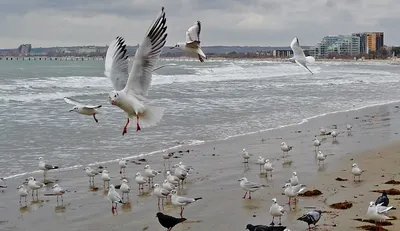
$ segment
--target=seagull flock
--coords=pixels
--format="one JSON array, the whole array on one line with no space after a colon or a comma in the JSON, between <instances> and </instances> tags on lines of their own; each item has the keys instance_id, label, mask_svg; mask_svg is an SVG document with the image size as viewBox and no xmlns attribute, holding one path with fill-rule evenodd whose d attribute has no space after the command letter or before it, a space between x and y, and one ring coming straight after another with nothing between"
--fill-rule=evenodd
<instances>
[{"instance_id":1,"label":"seagull flock","mask_svg":"<svg viewBox=\"0 0 400 231\"><path fill-rule=\"evenodd\" d=\"M120 36L116 37L109 46L106 54L104 74L110 79L114 90L108 94L108 99L111 104L118 107L126 113L126 122L121 135L125 135L132 118L136 120L136 131L140 131L142 128L154 126L163 118L164 108L149 105L147 98L152 79L152 73L162 67L155 67L167 40L167 23L166 14L163 6L161 11L151 24L135 54L133 65L129 71L128 64L128 55L124 38ZM133 178L138 187L139 196L149 192L158 199L158 211L156 215L160 224L169 231L178 224L187 221L183 216L184 208L202 199L202 197L185 197L178 195L179 189L183 187L193 168L180 162L171 166L171 160L174 155L163 150L164 171L153 170L149 164L145 165L142 172L137 172ZM89 180L89 187L95 188L94 178L99 175L112 206L111 210L113 214L117 211L118 204L128 204L131 191L130 183L125 173L128 163L127 159L118 160L120 184L115 186L111 182L115 180L106 169L93 169L89 166L85 167L84 171ZM30 191L33 199L38 200L38 190L46 185L47 172L59 168L44 162L43 157L38 157L38 168L43 171L44 177L43 183L39 182L32 176L27 179L27 187L23 184L18 187L18 193L20 200L20 204L25 203ZM186 31L186 43L177 43L172 49L180 49L192 55L197 56L200 62L204 62L207 57L201 49L200 42L201 22L198 21ZM378 223L390 218L385 215L392 207L388 207L389 199L384 192L375 202L370 202L366 215ZM245 227L250 231L267 231L270 226L282 227L281 219L286 213L284 206L279 205L277 199L273 197L269 212L272 217L271 226L249 224ZM305 191L307 186L300 183L296 172L293 172L292 176L283 186L283 193L288 199L288 204L291 211L291 203L297 204L297 196ZM314 57L306 56L300 46L298 38L294 38L290 45L295 55L289 61L297 64L313 74L306 64L315 62ZM80 114L92 116L96 123L100 122L96 117L102 105L89 105L81 103L71 98L65 97L65 102L75 106L70 110ZM253 193L268 186L250 181L245 176L239 180L239 185L245 192L243 199L251 199ZM297 220L306 222L308 226L317 224L322 214L322 210L310 210ZM257 161L261 174L265 174L267 178L272 178L274 169L270 160L260 156ZM323 164L327 157L319 149L326 139L315 136L312 142L315 151L318 164ZM176 218L162 213L164 205L168 203L180 208L180 217ZM63 204L63 195L68 191L63 189L59 184L54 184L51 189L59 202L59 196ZM340 133L335 129L329 132L324 128L320 128L320 136L331 135L335 143ZM363 172L355 162L351 170L355 181L360 181ZM280 147L285 159L294 148L282 141ZM243 162L248 169L251 156L247 150L243 148L242 153ZM346 129L348 136L352 135L352 126L348 124ZM164 178L159 184L153 181L163 174ZM275 218L279 219L278 226L275 226ZM291 231L285 227L283 231ZM148 185L149 189L144 188Z\"/></svg>"}]
</instances>

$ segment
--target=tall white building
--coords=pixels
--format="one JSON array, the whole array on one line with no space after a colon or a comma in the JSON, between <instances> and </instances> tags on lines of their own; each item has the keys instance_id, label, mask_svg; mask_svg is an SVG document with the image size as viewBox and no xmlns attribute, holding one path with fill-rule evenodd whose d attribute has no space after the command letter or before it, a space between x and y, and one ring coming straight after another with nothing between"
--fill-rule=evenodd
<instances>
[{"instance_id":1,"label":"tall white building","mask_svg":"<svg viewBox=\"0 0 400 231\"><path fill-rule=\"evenodd\" d=\"M322 41L317 44L314 49L315 49L315 56L320 57L327 56L331 54L346 55L350 55L355 56L360 54L360 37L352 35L333 35L335 36L330 35L323 38Z\"/></svg>"}]
</instances>

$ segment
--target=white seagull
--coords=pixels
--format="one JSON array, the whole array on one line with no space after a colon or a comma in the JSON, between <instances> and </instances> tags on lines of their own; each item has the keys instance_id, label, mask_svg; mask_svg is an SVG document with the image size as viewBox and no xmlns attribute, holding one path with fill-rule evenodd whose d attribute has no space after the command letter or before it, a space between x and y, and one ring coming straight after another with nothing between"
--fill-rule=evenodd
<instances>
[{"instance_id":1,"label":"white seagull","mask_svg":"<svg viewBox=\"0 0 400 231\"><path fill-rule=\"evenodd\" d=\"M172 183L170 183L166 178L163 182L162 187L163 188L169 191L170 191L176 188L176 186Z\"/></svg>"},{"instance_id":2,"label":"white seagull","mask_svg":"<svg viewBox=\"0 0 400 231\"><path fill-rule=\"evenodd\" d=\"M163 188L158 184L154 184L154 188L153 193L158 199L158 206L159 210L161 210L160 208L164 209L164 199L169 195L170 191L167 191L169 190ZM161 202L161 207L160 204L160 200Z\"/></svg>"},{"instance_id":3,"label":"white seagull","mask_svg":"<svg viewBox=\"0 0 400 231\"><path fill-rule=\"evenodd\" d=\"M315 62L315 61L314 57L310 56L308 56L306 57L304 53L302 48L300 46L299 41L297 37L295 37L292 41L290 45L290 46L293 51L294 55L293 57L288 60L291 62L296 63L301 66L312 74L313 74L309 68L307 67L307 63L311 63Z\"/></svg>"},{"instance_id":4,"label":"white seagull","mask_svg":"<svg viewBox=\"0 0 400 231\"><path fill-rule=\"evenodd\" d=\"M327 155L324 154L320 151L318 151L317 156L316 156L318 161L318 165L322 162L323 165L324 163L325 158L326 160Z\"/></svg>"},{"instance_id":5,"label":"white seagull","mask_svg":"<svg viewBox=\"0 0 400 231\"><path fill-rule=\"evenodd\" d=\"M54 184L52 187L52 189L57 198L57 202L58 204L58 199L60 196L63 204L63 193L64 195L66 191L59 186L58 184Z\"/></svg>"},{"instance_id":6,"label":"white seagull","mask_svg":"<svg viewBox=\"0 0 400 231\"><path fill-rule=\"evenodd\" d=\"M166 168L166 162L168 159L168 169L170 168L171 158L174 154L175 153L170 153L165 150L162 150L164 163L164 168Z\"/></svg>"},{"instance_id":7,"label":"white seagull","mask_svg":"<svg viewBox=\"0 0 400 231\"><path fill-rule=\"evenodd\" d=\"M322 135L326 135L327 131L326 128L322 127L320 129L320 134Z\"/></svg>"},{"instance_id":8,"label":"white seagull","mask_svg":"<svg viewBox=\"0 0 400 231\"><path fill-rule=\"evenodd\" d=\"M142 176L140 172L137 172L135 176L135 181L139 186L139 192L144 189L144 186L143 185L148 182L147 181L145 178L145 177Z\"/></svg>"},{"instance_id":9,"label":"white seagull","mask_svg":"<svg viewBox=\"0 0 400 231\"><path fill-rule=\"evenodd\" d=\"M184 170L179 167L179 164L176 164L171 167L175 168L174 173L174 175L180 179L182 187L183 187L184 180L188 177L189 173L188 172Z\"/></svg>"},{"instance_id":10,"label":"white seagull","mask_svg":"<svg viewBox=\"0 0 400 231\"><path fill-rule=\"evenodd\" d=\"M96 114L99 114L99 112L97 109L102 107L102 105L87 105L77 101L71 98L65 97L64 96L64 101L69 104L74 105L76 105L70 110L69 110L70 112L74 111L80 114L85 115L93 116L93 120L94 119L96 123L98 123L98 119L96 118Z\"/></svg>"},{"instance_id":11,"label":"white seagull","mask_svg":"<svg viewBox=\"0 0 400 231\"><path fill-rule=\"evenodd\" d=\"M182 197L177 195L177 191L175 190L173 190L170 192L171 196L171 201L174 206L179 206L181 207L181 211L180 214L181 218L183 218L183 214L184 206L186 206L198 200L202 199L202 197L192 198Z\"/></svg>"},{"instance_id":12,"label":"white seagull","mask_svg":"<svg viewBox=\"0 0 400 231\"><path fill-rule=\"evenodd\" d=\"M281 218L284 214L284 210L282 206L281 206L277 203L277 199L275 198L272 199L272 204L269 211L272 217L273 217L272 221L270 225L274 225L274 219L275 217L279 217L279 224L277 225L281 225Z\"/></svg>"},{"instance_id":13,"label":"white seagull","mask_svg":"<svg viewBox=\"0 0 400 231\"><path fill-rule=\"evenodd\" d=\"M207 59L206 55L205 55L200 46L200 41L201 23L202 22L198 21L191 27L190 27L186 33L186 43L178 43L173 47L170 48L172 49L177 48L191 54L197 55L200 61L200 62L204 62L204 59Z\"/></svg>"},{"instance_id":14,"label":"white seagull","mask_svg":"<svg viewBox=\"0 0 400 231\"><path fill-rule=\"evenodd\" d=\"M44 179L45 180L46 180L47 172L48 171L54 169L58 169L58 166L54 166L49 164L46 164L43 159L43 157L39 157L37 158L38 162L38 165L39 169L43 171Z\"/></svg>"},{"instance_id":15,"label":"white seagull","mask_svg":"<svg viewBox=\"0 0 400 231\"><path fill-rule=\"evenodd\" d=\"M146 165L144 168L145 172L144 170L143 176L148 178L149 183L152 183L153 182L153 178L159 174L159 172L150 168L150 165Z\"/></svg>"},{"instance_id":16,"label":"white seagull","mask_svg":"<svg viewBox=\"0 0 400 231\"><path fill-rule=\"evenodd\" d=\"M333 141L336 141L336 139L339 134L340 133L335 130L332 130L331 133L331 135L333 139Z\"/></svg>"},{"instance_id":17,"label":"white seagull","mask_svg":"<svg viewBox=\"0 0 400 231\"><path fill-rule=\"evenodd\" d=\"M84 168L86 174L89 178L89 183L90 185L94 185L94 177L99 174L99 172L95 170L94 170L88 166L89 167L85 167L85 170Z\"/></svg>"},{"instance_id":18,"label":"white seagull","mask_svg":"<svg viewBox=\"0 0 400 231\"><path fill-rule=\"evenodd\" d=\"M244 163L248 163L249 159L250 159L250 155L249 154L246 150L247 149L243 148L242 152L243 160L244 158Z\"/></svg>"},{"instance_id":19,"label":"white seagull","mask_svg":"<svg viewBox=\"0 0 400 231\"><path fill-rule=\"evenodd\" d=\"M248 179L244 177L238 180L240 182L240 186L244 191L245 189L245 195L244 193L243 199L245 199L248 192L248 195L249 193L248 199L251 199L251 192L255 192L256 191L264 188L266 186L261 184L252 182L247 180Z\"/></svg>"},{"instance_id":20,"label":"white seagull","mask_svg":"<svg viewBox=\"0 0 400 231\"><path fill-rule=\"evenodd\" d=\"M295 206L296 204L296 198L298 195L299 194L304 192L306 188L306 185L299 184L295 186L293 186L289 183L286 183L283 188L285 188L284 190L284 194L288 197L289 201L288 204L290 207L291 199L292 198L294 198Z\"/></svg>"},{"instance_id":21,"label":"white seagull","mask_svg":"<svg viewBox=\"0 0 400 231\"><path fill-rule=\"evenodd\" d=\"M293 172L292 175L292 177L290 179L290 184L293 186L297 186L299 184L299 180L297 174L297 172Z\"/></svg>"},{"instance_id":22,"label":"white seagull","mask_svg":"<svg viewBox=\"0 0 400 231\"><path fill-rule=\"evenodd\" d=\"M28 195L28 192L24 185L19 185L17 189L18 189L19 201L20 205L21 203L21 198L24 198L25 200L25 205L27 205L27 199L26 199Z\"/></svg>"},{"instance_id":23,"label":"white seagull","mask_svg":"<svg viewBox=\"0 0 400 231\"><path fill-rule=\"evenodd\" d=\"M292 150L293 146L290 146L288 145L284 142L282 142L280 147L283 152L283 156L286 152L287 155L289 151Z\"/></svg>"},{"instance_id":24,"label":"white seagull","mask_svg":"<svg viewBox=\"0 0 400 231\"><path fill-rule=\"evenodd\" d=\"M36 181L33 177L29 177L28 180L28 187L31 189L32 193L32 197L34 197L34 193L36 190L36 196L38 199L38 189L39 189L46 185L45 184L36 182Z\"/></svg>"},{"instance_id":25,"label":"white seagull","mask_svg":"<svg viewBox=\"0 0 400 231\"><path fill-rule=\"evenodd\" d=\"M109 93L109 99L112 105L118 106L127 114L127 122L123 130L122 136L127 132L127 128L130 122L130 118L136 118L136 123L137 131L141 130L141 127L148 127L156 125L161 119L164 112L164 108L147 105L148 100L145 98L148 94L152 79L152 72L166 43L167 33L166 19L164 10L164 6L156 20L153 22L148 30L144 39L136 51L133 64L129 74L128 73L128 57L125 42L122 37L117 37L110 45L107 51L105 63L105 70L104 74L111 80L114 90ZM141 122L139 124L139 118Z\"/></svg>"},{"instance_id":26,"label":"white seagull","mask_svg":"<svg viewBox=\"0 0 400 231\"><path fill-rule=\"evenodd\" d=\"M129 199L129 193L131 188L130 187L128 184L128 181L126 179L122 179L121 183L120 188L122 195L122 199L124 198L124 194L128 195L127 196L128 201Z\"/></svg>"},{"instance_id":27,"label":"white seagull","mask_svg":"<svg viewBox=\"0 0 400 231\"><path fill-rule=\"evenodd\" d=\"M105 190L106 184L106 182L108 187L110 185L111 177L110 177L108 172L107 170L103 170L101 174L101 178L103 181L103 185Z\"/></svg>"},{"instance_id":28,"label":"white seagull","mask_svg":"<svg viewBox=\"0 0 400 231\"><path fill-rule=\"evenodd\" d=\"M363 171L360 169L356 163L353 163L352 165L352 169L351 171L353 175L353 180L356 181L356 177L358 177L358 181L361 181L361 175Z\"/></svg>"},{"instance_id":29,"label":"white seagull","mask_svg":"<svg viewBox=\"0 0 400 231\"><path fill-rule=\"evenodd\" d=\"M127 166L128 162L128 160L124 159L120 159L118 162L118 164L120 168L120 173L121 175L125 174L125 170Z\"/></svg>"},{"instance_id":30,"label":"white seagull","mask_svg":"<svg viewBox=\"0 0 400 231\"><path fill-rule=\"evenodd\" d=\"M108 197L112 204L112 211L113 215L114 213L117 208L117 204L123 204L121 197L115 189L114 185L112 184L109 185L108 193ZM115 206L114 208L114 204L115 202Z\"/></svg>"},{"instance_id":31,"label":"white seagull","mask_svg":"<svg viewBox=\"0 0 400 231\"><path fill-rule=\"evenodd\" d=\"M264 168L266 170L266 174L267 178L269 174L272 179L272 174L273 168L272 164L269 159L266 159L265 161Z\"/></svg>"},{"instance_id":32,"label":"white seagull","mask_svg":"<svg viewBox=\"0 0 400 231\"><path fill-rule=\"evenodd\" d=\"M260 169L260 173L261 173L264 171L262 170L265 163L265 158L261 156L259 156L259 158L257 160L257 164L259 165Z\"/></svg>"},{"instance_id":33,"label":"white seagull","mask_svg":"<svg viewBox=\"0 0 400 231\"><path fill-rule=\"evenodd\" d=\"M319 140L315 134L315 136L313 140L313 146L315 147L315 151L319 150L319 148L321 145L323 140L326 140L324 139Z\"/></svg>"},{"instance_id":34,"label":"white seagull","mask_svg":"<svg viewBox=\"0 0 400 231\"><path fill-rule=\"evenodd\" d=\"M348 124L346 126L348 136L352 135L352 125Z\"/></svg>"},{"instance_id":35,"label":"white seagull","mask_svg":"<svg viewBox=\"0 0 400 231\"><path fill-rule=\"evenodd\" d=\"M391 219L387 216L383 214L385 213L391 209L390 207L383 210L381 208L377 207L381 205L376 206L374 202L372 202L374 201L370 202L367 212L367 214L366 214L368 218L376 222L376 225L378 229L379 227L379 223L380 223L386 220Z\"/></svg>"},{"instance_id":36,"label":"white seagull","mask_svg":"<svg viewBox=\"0 0 400 231\"><path fill-rule=\"evenodd\" d=\"M171 173L172 172L168 171L167 172L166 180L170 183L176 186L179 185L179 180L180 180L177 176L171 175Z\"/></svg>"}]
</instances>

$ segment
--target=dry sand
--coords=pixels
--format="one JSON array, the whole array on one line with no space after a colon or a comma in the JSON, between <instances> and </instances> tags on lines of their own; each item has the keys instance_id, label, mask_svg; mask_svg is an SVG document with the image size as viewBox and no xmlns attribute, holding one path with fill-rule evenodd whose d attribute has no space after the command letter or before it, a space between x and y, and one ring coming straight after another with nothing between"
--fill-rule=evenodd
<instances>
[{"instance_id":1,"label":"dry sand","mask_svg":"<svg viewBox=\"0 0 400 231\"><path fill-rule=\"evenodd\" d=\"M293 231L306 230L306 224L295 219L307 211L306 207L313 206L331 213L326 213L321 220L319 230L354 230L365 223L351 220L365 216L369 201L374 200L380 195L370 191L374 189L400 188L395 185L386 185L382 183L392 179L400 180L397 175L400 171L399 164L400 137L397 132L400 127L399 109L394 103L350 112L339 113L313 119L303 124L204 144L181 149L182 153L176 153L173 163L181 161L194 167L195 171L179 194L194 197L202 196L204 198L185 208L184 215L189 220L173 229L194 231L213 230L244 230L247 223L258 224L268 224L272 221L268 212L273 197L283 206L288 200L282 193L282 186L290 177L293 171L297 172L301 183L308 185L309 189L318 189L324 194L314 198L300 198L296 209L289 211L289 207L285 205L287 212L281 222ZM6 180L9 188L0 194L0 230L19 230L40 231L55 230L59 231L84 230L165 230L158 223L155 215L158 210L156 198L150 194L146 196L137 196L137 187L132 178L137 171L143 171L144 164L148 163L155 169L163 170L163 160L159 155L145 157L147 162L139 164L130 163L126 171L132 190L130 197L130 204L120 208L118 214L113 216L99 176L95 181L99 191L89 191L88 180L83 169L53 172L48 173L49 178L58 179L61 186L71 191L64 196L64 206L57 206L56 197L43 195L51 191L51 184L40 191L40 203L31 203L32 197L28 197L28 207L20 209L16 189L28 176ZM319 127L337 125L339 130L345 133L339 135L337 144L333 142L329 135L320 150L329 155L324 166L318 166L312 144L312 138L319 133ZM254 193L252 201L241 199L244 193L240 188L237 180L244 176L253 181L257 181L267 185L266 189ZM259 168L255 163L258 156L263 156L272 160L274 167L273 180L268 180L259 174ZM291 165L282 165L281 152L279 146L283 140L294 147L290 154L293 161ZM351 165L355 161L365 172L360 183L352 183ZM329 204L345 200L353 202L353 208L341 211L329 208ZM242 162L241 151L245 147L252 155L249 170L245 170ZM105 165L113 177L112 184L120 184L116 162ZM164 212L173 216L179 216L179 209L167 205ZM353 136L347 136L345 129L347 122L353 125ZM390 196L392 206L399 207L399 196ZM393 226L384 226L389 230L399 230L399 221L393 221ZM389 215L399 217L399 210L392 210ZM345 182L334 181L338 177L350 179ZM155 179L155 183L161 183L164 177L160 176ZM36 179L42 179L42 174L35 174Z\"/></svg>"}]
</instances>

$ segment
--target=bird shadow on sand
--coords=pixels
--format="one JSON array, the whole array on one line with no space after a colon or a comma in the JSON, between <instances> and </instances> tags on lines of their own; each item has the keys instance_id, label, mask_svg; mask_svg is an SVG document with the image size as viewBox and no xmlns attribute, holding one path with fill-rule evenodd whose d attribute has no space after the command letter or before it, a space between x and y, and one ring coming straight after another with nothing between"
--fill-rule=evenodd
<instances>
[{"instance_id":1,"label":"bird shadow on sand","mask_svg":"<svg viewBox=\"0 0 400 231\"><path fill-rule=\"evenodd\" d=\"M31 211L31 207L29 206L23 206L22 208L21 206L19 210L21 214L23 214L27 213Z\"/></svg>"},{"instance_id":2,"label":"bird shadow on sand","mask_svg":"<svg viewBox=\"0 0 400 231\"><path fill-rule=\"evenodd\" d=\"M247 210L252 210L257 209L261 207L262 202L261 200L253 199L243 199L243 203L242 207Z\"/></svg>"},{"instance_id":3,"label":"bird shadow on sand","mask_svg":"<svg viewBox=\"0 0 400 231\"><path fill-rule=\"evenodd\" d=\"M181 223L183 224L187 224L200 223L204 221L200 220L187 220Z\"/></svg>"},{"instance_id":4,"label":"bird shadow on sand","mask_svg":"<svg viewBox=\"0 0 400 231\"><path fill-rule=\"evenodd\" d=\"M130 212L132 209L132 205L130 201L125 202L124 204L122 204L121 208L123 212Z\"/></svg>"}]
</instances>

